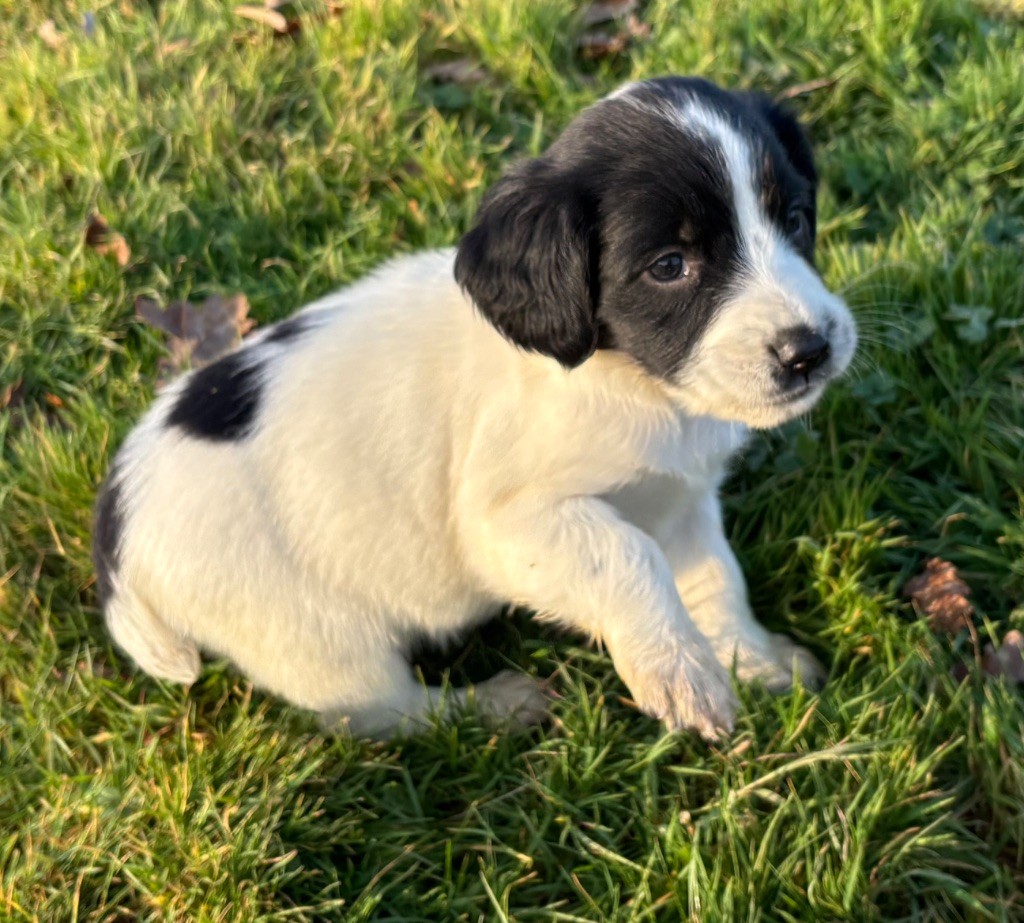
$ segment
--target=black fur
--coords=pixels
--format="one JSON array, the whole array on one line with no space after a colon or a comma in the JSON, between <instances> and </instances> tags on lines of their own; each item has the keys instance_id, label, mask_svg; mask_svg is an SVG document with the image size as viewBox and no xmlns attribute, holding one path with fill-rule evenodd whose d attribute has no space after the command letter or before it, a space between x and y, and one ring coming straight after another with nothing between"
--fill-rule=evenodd
<instances>
[{"instance_id":1,"label":"black fur","mask_svg":"<svg viewBox=\"0 0 1024 923\"><path fill-rule=\"evenodd\" d=\"M177 399L167 419L168 425L181 427L189 436L216 441L229 441L243 438L250 432L258 411L261 390L259 365L254 363L251 349L232 353L193 373L184 390Z\"/></svg>"},{"instance_id":2,"label":"black fur","mask_svg":"<svg viewBox=\"0 0 1024 923\"><path fill-rule=\"evenodd\" d=\"M750 94L750 99L755 108L773 132L794 169L816 190L818 182L818 174L814 162L812 147L805 131L794 116L787 110L763 94Z\"/></svg>"},{"instance_id":3,"label":"black fur","mask_svg":"<svg viewBox=\"0 0 1024 923\"><path fill-rule=\"evenodd\" d=\"M314 326L312 319L307 315L299 314L277 323L272 326L265 338L264 342L273 343L288 343L296 339Z\"/></svg>"},{"instance_id":4,"label":"black fur","mask_svg":"<svg viewBox=\"0 0 1024 923\"><path fill-rule=\"evenodd\" d=\"M455 265L455 275L483 315L514 344L552 356L569 368L576 366L592 354L597 344L597 325L594 313L595 292L592 285L593 237L597 214L582 182L546 159L534 160L510 172L490 189L478 213L475 227L462 239Z\"/></svg>"},{"instance_id":5,"label":"black fur","mask_svg":"<svg viewBox=\"0 0 1024 923\"><path fill-rule=\"evenodd\" d=\"M119 566L121 536L123 529L123 515L121 509L121 492L118 467L115 462L97 495L94 511L94 519L92 535L92 556L96 577L97 596L101 606L105 606L112 593L114 576Z\"/></svg>"},{"instance_id":6,"label":"black fur","mask_svg":"<svg viewBox=\"0 0 1024 923\"><path fill-rule=\"evenodd\" d=\"M602 107L612 112L591 110L579 127L586 132L601 132L601 150L592 153L583 168L602 187L601 267L601 298L597 311L601 332L601 346L626 351L654 375L670 377L679 367L713 317L736 271L739 245L729 177L712 147L689 140L674 124L655 114L639 111L625 100ZM668 284L655 282L646 270L663 252L681 252L689 267L690 277Z\"/></svg>"},{"instance_id":7,"label":"black fur","mask_svg":"<svg viewBox=\"0 0 1024 923\"><path fill-rule=\"evenodd\" d=\"M455 275L485 317L515 344L553 357L570 369L586 359L596 347L625 350L653 374L668 378L676 373L725 298L739 268L740 238L731 183L719 150L671 120L672 110L692 99L714 110L748 138L763 165L762 198L770 216L809 259L813 247L816 176L809 144L796 120L762 96L727 91L696 78L661 78L645 82L579 115L542 157L514 168L483 200L475 226L460 242ZM682 254L692 271L687 277L668 284L655 282L646 269L668 250ZM795 212L801 212L811 233L797 239Z\"/></svg>"}]
</instances>

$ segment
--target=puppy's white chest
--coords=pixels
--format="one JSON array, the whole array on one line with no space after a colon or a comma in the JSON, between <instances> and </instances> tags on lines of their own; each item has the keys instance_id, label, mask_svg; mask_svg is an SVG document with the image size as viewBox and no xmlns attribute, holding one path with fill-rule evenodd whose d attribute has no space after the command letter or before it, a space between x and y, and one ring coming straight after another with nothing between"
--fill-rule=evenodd
<instances>
[{"instance_id":1,"label":"puppy's white chest","mask_svg":"<svg viewBox=\"0 0 1024 923\"><path fill-rule=\"evenodd\" d=\"M687 489L697 492L716 489L724 476L730 458L744 446L749 436L749 429L743 424L704 416L700 417L683 417L679 426L660 440L655 449L656 457L651 459L651 469L656 472L670 474L682 481Z\"/></svg>"}]
</instances>

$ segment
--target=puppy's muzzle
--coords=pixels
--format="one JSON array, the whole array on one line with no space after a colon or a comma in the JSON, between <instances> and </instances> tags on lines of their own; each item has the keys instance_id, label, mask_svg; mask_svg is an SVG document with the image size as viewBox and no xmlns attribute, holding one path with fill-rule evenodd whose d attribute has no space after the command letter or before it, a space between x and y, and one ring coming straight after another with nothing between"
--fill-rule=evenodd
<instances>
[{"instance_id":1,"label":"puppy's muzzle","mask_svg":"<svg viewBox=\"0 0 1024 923\"><path fill-rule=\"evenodd\" d=\"M801 389L810 384L813 374L827 365L831 357L831 344L824 336L808 327L798 326L782 332L775 342L767 347L775 363L774 374L781 388L787 391Z\"/></svg>"}]
</instances>

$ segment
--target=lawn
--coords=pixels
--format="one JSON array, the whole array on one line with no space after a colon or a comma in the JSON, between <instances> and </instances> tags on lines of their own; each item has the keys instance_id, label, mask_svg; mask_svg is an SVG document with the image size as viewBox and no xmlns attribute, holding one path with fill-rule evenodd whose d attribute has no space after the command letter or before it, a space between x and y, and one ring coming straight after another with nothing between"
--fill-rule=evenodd
<instances>
[{"instance_id":1,"label":"lawn","mask_svg":"<svg viewBox=\"0 0 1024 923\"><path fill-rule=\"evenodd\" d=\"M555 0L351 0L293 5L300 29L286 37L214 0L0 3L0 921L509 920L1024 920L1024 698L1019 687L983 671L981 649L1024 625L1024 35L1019 4L899 0L642 4L633 44L591 62L578 50L579 12ZM580 108L625 80L667 72L702 74L727 84L785 93L812 128L821 168L819 269L856 311L864 345L855 369L808 418L758 438L726 487L728 522L762 619L808 643L831 668L826 688L777 697L745 688L736 732L718 747L662 730L630 708L606 655L519 616L493 624L446 661L428 658L427 673L450 661L456 683L510 664L553 680L561 695L551 725L533 733L496 737L471 717L399 744L324 738L311 717L255 690L224 663L213 663L188 691L138 674L104 634L89 556L90 506L113 451L153 396L165 342L135 316L133 302L244 293L263 324L364 273L389 254L457 241L487 184L513 159L539 151ZM951 560L974 592L974 633L938 633L906 601L901 588L931 555ZM84 227L97 209L132 248L126 266L84 244ZM455 83L432 80L431 65L467 56L482 69Z\"/></svg>"}]
</instances>

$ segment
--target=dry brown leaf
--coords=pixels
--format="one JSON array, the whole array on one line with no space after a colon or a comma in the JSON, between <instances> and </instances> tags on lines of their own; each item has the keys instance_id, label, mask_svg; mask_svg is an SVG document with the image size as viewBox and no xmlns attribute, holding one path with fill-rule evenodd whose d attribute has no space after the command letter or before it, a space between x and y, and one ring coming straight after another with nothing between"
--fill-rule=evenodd
<instances>
[{"instance_id":1,"label":"dry brown leaf","mask_svg":"<svg viewBox=\"0 0 1024 923\"><path fill-rule=\"evenodd\" d=\"M999 646L995 647L991 644L986 645L982 658L982 666L985 672L994 677L1002 677L1013 683L1020 684L1024 683L1024 634L1017 630L1008 631Z\"/></svg>"},{"instance_id":2,"label":"dry brown leaf","mask_svg":"<svg viewBox=\"0 0 1024 923\"><path fill-rule=\"evenodd\" d=\"M299 19L287 17L276 9L268 6L240 5L234 8L235 15L266 25L280 35L294 35L300 31Z\"/></svg>"},{"instance_id":3,"label":"dry brown leaf","mask_svg":"<svg viewBox=\"0 0 1024 923\"><path fill-rule=\"evenodd\" d=\"M779 96L779 100L788 100L820 90L833 87L838 81L834 78L819 78L791 86L782 92Z\"/></svg>"},{"instance_id":4,"label":"dry brown leaf","mask_svg":"<svg viewBox=\"0 0 1024 923\"><path fill-rule=\"evenodd\" d=\"M99 254L103 256L113 256L120 268L126 266L130 260L131 250L126 240L122 235L111 230L106 221L100 213L94 211L90 216L85 232L85 243Z\"/></svg>"},{"instance_id":5,"label":"dry brown leaf","mask_svg":"<svg viewBox=\"0 0 1024 923\"><path fill-rule=\"evenodd\" d=\"M52 50L57 50L66 42L66 37L60 34L57 29L53 19L46 19L39 27L37 31L38 36L46 46Z\"/></svg>"},{"instance_id":6,"label":"dry brown leaf","mask_svg":"<svg viewBox=\"0 0 1024 923\"><path fill-rule=\"evenodd\" d=\"M423 76L427 79L440 84L454 84L466 87L477 85L484 82L487 78L487 71L470 57L462 57L427 66L423 71Z\"/></svg>"},{"instance_id":7,"label":"dry brown leaf","mask_svg":"<svg viewBox=\"0 0 1024 923\"><path fill-rule=\"evenodd\" d=\"M967 598L971 592L969 586L960 579L954 565L939 558L933 558L926 562L924 571L907 582L903 591L905 596L909 597L918 613L926 618L932 630L938 633L954 634L971 626L974 612L973 606Z\"/></svg>"},{"instance_id":8,"label":"dry brown leaf","mask_svg":"<svg viewBox=\"0 0 1024 923\"><path fill-rule=\"evenodd\" d=\"M22 379L0 386L0 410L9 408L13 410L22 404L24 396L24 383Z\"/></svg>"},{"instance_id":9,"label":"dry brown leaf","mask_svg":"<svg viewBox=\"0 0 1024 923\"><path fill-rule=\"evenodd\" d=\"M198 367L212 362L236 348L243 337L256 323L248 317L249 304L245 295L239 293L231 296L210 296L199 305L186 301L173 301L165 309L155 300L143 297L136 298L135 307L137 315L154 327L166 333L169 355L161 364L161 378L167 377L189 366Z\"/></svg>"},{"instance_id":10,"label":"dry brown leaf","mask_svg":"<svg viewBox=\"0 0 1024 923\"><path fill-rule=\"evenodd\" d=\"M158 47L159 55L164 56L187 50L192 47L192 41L187 38L180 38L163 43Z\"/></svg>"},{"instance_id":11,"label":"dry brown leaf","mask_svg":"<svg viewBox=\"0 0 1024 923\"><path fill-rule=\"evenodd\" d=\"M638 0L595 0L584 9L581 21L584 28L588 28L601 23L623 18L635 12L638 5Z\"/></svg>"},{"instance_id":12,"label":"dry brown leaf","mask_svg":"<svg viewBox=\"0 0 1024 923\"><path fill-rule=\"evenodd\" d=\"M577 49L582 57L587 60L596 61L622 53L632 41L648 37L650 33L650 26L642 22L634 15L630 14L617 30L613 31L602 28L583 32L576 40ZM617 25L617 21L607 25Z\"/></svg>"}]
</instances>

